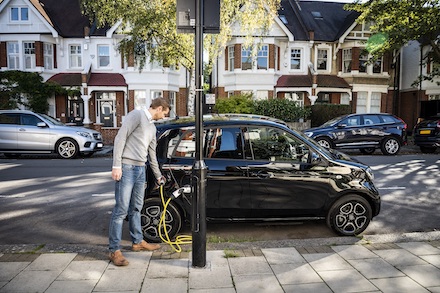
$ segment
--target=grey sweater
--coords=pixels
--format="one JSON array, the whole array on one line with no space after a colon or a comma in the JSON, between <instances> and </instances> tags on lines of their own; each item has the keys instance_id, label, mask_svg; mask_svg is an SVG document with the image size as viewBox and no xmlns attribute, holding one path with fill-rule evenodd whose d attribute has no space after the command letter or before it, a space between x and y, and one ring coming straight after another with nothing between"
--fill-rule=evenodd
<instances>
[{"instance_id":1,"label":"grey sweater","mask_svg":"<svg viewBox=\"0 0 440 293\"><path fill-rule=\"evenodd\" d=\"M124 164L142 166L149 160L152 171L157 179L162 176L157 160L156 153L156 128L151 117L147 117L147 111L139 110L133 110L125 116L122 126L119 130L114 140L113 161L113 167L119 168Z\"/></svg>"}]
</instances>

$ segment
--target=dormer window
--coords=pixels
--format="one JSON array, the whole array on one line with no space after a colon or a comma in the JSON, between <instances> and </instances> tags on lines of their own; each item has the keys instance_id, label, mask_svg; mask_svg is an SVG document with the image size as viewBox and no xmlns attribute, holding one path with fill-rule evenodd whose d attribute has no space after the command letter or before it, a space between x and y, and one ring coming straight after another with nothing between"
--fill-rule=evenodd
<instances>
[{"instance_id":1,"label":"dormer window","mask_svg":"<svg viewBox=\"0 0 440 293\"><path fill-rule=\"evenodd\" d=\"M10 17L11 21L16 22L24 22L29 21L29 11L28 7L11 7L10 13Z\"/></svg>"}]
</instances>

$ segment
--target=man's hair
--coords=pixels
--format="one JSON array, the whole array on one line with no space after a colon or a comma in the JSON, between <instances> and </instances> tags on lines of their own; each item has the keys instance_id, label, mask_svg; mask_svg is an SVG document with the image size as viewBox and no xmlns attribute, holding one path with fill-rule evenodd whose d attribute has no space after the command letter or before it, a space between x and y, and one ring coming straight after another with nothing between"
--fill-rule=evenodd
<instances>
[{"instance_id":1,"label":"man's hair","mask_svg":"<svg viewBox=\"0 0 440 293\"><path fill-rule=\"evenodd\" d=\"M150 108L155 109L159 107L160 106L162 106L163 110L170 109L170 105L166 99L162 97L158 97L160 98L153 99L151 103Z\"/></svg>"}]
</instances>

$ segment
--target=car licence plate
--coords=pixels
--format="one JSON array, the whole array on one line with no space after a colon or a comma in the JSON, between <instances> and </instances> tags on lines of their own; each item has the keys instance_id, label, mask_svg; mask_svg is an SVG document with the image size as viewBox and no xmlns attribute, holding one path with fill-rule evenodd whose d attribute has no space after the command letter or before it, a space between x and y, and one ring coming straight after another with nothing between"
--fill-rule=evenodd
<instances>
[{"instance_id":1,"label":"car licence plate","mask_svg":"<svg viewBox=\"0 0 440 293\"><path fill-rule=\"evenodd\" d=\"M420 130L419 134L420 133L422 135L426 134L430 134L431 132L431 130Z\"/></svg>"}]
</instances>

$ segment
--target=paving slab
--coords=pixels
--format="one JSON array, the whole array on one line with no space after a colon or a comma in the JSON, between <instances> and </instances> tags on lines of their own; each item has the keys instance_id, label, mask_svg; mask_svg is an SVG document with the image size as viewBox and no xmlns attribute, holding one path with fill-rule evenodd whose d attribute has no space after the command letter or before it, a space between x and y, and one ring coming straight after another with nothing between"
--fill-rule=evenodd
<instances>
[{"instance_id":1,"label":"paving slab","mask_svg":"<svg viewBox=\"0 0 440 293\"><path fill-rule=\"evenodd\" d=\"M426 265L418 265L414 266L402 267L401 270L404 273L409 277L418 283L425 287L431 287L440 286L440 270L434 266L428 264Z\"/></svg>"},{"instance_id":2,"label":"paving slab","mask_svg":"<svg viewBox=\"0 0 440 293\"><path fill-rule=\"evenodd\" d=\"M281 286L278 282L276 278L273 274L256 274L254 275L237 275L233 277L236 290L237 293L282 293L284 292Z\"/></svg>"},{"instance_id":3,"label":"paving slab","mask_svg":"<svg viewBox=\"0 0 440 293\"><path fill-rule=\"evenodd\" d=\"M351 269L351 265L339 255L335 253L318 253L314 254L304 254L303 256L309 263L317 272L324 271Z\"/></svg>"},{"instance_id":4,"label":"paving slab","mask_svg":"<svg viewBox=\"0 0 440 293\"><path fill-rule=\"evenodd\" d=\"M263 256L259 257L247 257L229 258L228 261L231 269L231 273L233 276L244 275L272 274L273 275L272 270L266 260Z\"/></svg>"},{"instance_id":5,"label":"paving slab","mask_svg":"<svg viewBox=\"0 0 440 293\"><path fill-rule=\"evenodd\" d=\"M398 243L397 245L409 251L414 254L419 256L424 255L429 255L436 254L440 255L440 249L433 246L427 243L423 242L408 242L404 243Z\"/></svg>"},{"instance_id":6,"label":"paving slab","mask_svg":"<svg viewBox=\"0 0 440 293\"><path fill-rule=\"evenodd\" d=\"M288 248L282 248L262 249L263 254L266 258L267 262L271 265L280 264L294 264L296 263L301 264L306 263L306 261L298 251L294 248Z\"/></svg>"},{"instance_id":7,"label":"paving slab","mask_svg":"<svg viewBox=\"0 0 440 293\"><path fill-rule=\"evenodd\" d=\"M310 265L306 263L300 264L281 264L271 265L271 269L272 268L275 275L279 281L281 285L295 284L316 283L322 282L322 279Z\"/></svg>"},{"instance_id":8,"label":"paving slab","mask_svg":"<svg viewBox=\"0 0 440 293\"><path fill-rule=\"evenodd\" d=\"M358 270L351 269L347 270L341 270L323 271L319 272L319 274L325 282L335 293L356 292L364 292L377 291L378 289L368 280L357 271Z\"/></svg>"},{"instance_id":9,"label":"paving slab","mask_svg":"<svg viewBox=\"0 0 440 293\"><path fill-rule=\"evenodd\" d=\"M376 258L372 259L349 260L350 264L364 276L369 279L380 278L402 277L404 274L384 260L380 258Z\"/></svg>"},{"instance_id":10,"label":"paving slab","mask_svg":"<svg viewBox=\"0 0 440 293\"><path fill-rule=\"evenodd\" d=\"M340 245L338 246L332 246L332 249L336 252L343 258L347 260L367 259L370 258L377 258L378 256L370 250L365 247L361 245Z\"/></svg>"},{"instance_id":11,"label":"paving slab","mask_svg":"<svg viewBox=\"0 0 440 293\"><path fill-rule=\"evenodd\" d=\"M388 249L386 250L376 250L374 253L392 265L396 267L408 266L417 265L422 265L426 264L426 261L404 249Z\"/></svg>"},{"instance_id":12,"label":"paving slab","mask_svg":"<svg viewBox=\"0 0 440 293\"><path fill-rule=\"evenodd\" d=\"M405 276L406 277L390 278L378 279L370 280L374 285L384 293L421 293L430 292L424 288L420 285L410 278Z\"/></svg>"}]
</instances>

